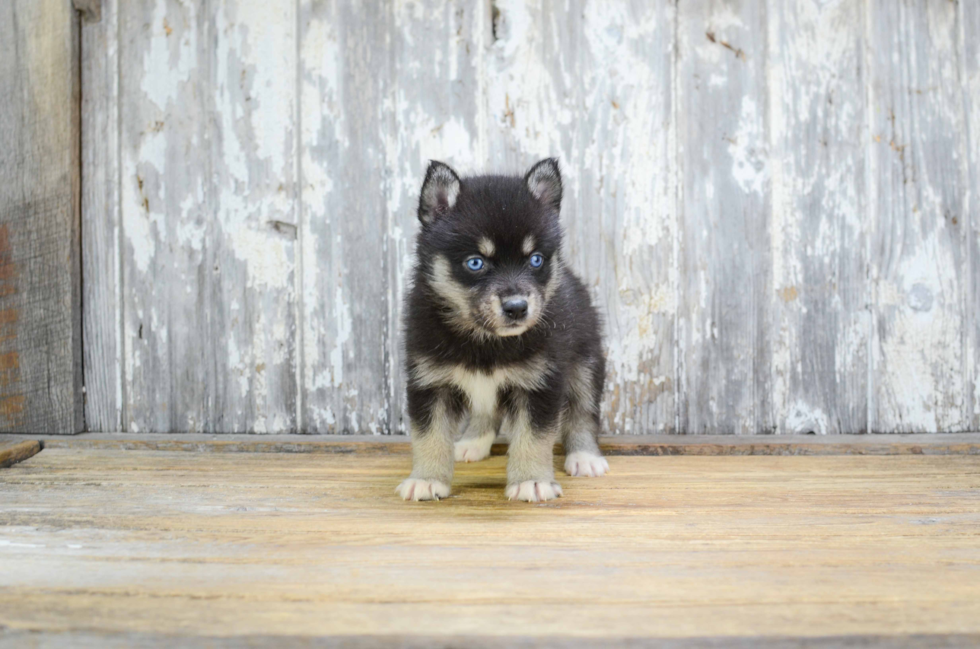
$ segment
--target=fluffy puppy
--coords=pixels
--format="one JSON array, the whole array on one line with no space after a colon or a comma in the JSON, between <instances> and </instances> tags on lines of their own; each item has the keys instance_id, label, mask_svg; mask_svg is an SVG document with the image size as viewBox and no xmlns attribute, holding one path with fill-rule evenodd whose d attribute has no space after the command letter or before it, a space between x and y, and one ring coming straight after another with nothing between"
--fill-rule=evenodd
<instances>
[{"instance_id":1,"label":"fluffy puppy","mask_svg":"<svg viewBox=\"0 0 980 649\"><path fill-rule=\"evenodd\" d=\"M404 500L436 500L449 496L455 461L477 461L487 458L498 429L509 437L506 497L511 500L546 501L563 495L553 471L553 445L560 437L566 451L565 471L572 476L602 476L609 468L597 444L605 366L598 315L582 282L563 264L560 213L562 182L557 160L545 158L521 177L487 175L462 178L446 164L434 161L429 165L421 190L418 211L420 223L414 281L406 300L407 392L413 451L413 471L396 489ZM453 442L464 422L467 426L460 440Z\"/></svg>"}]
</instances>

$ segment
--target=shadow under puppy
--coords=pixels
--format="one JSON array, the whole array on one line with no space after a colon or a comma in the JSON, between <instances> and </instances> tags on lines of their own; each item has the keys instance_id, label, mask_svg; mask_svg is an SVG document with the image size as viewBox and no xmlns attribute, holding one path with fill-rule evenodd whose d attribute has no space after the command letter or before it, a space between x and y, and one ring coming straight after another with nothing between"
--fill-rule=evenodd
<instances>
[{"instance_id":1,"label":"shadow under puppy","mask_svg":"<svg viewBox=\"0 0 980 649\"><path fill-rule=\"evenodd\" d=\"M605 371L599 318L582 283L564 264L561 255L562 232L559 220L562 186L557 160L546 159L533 166L524 177L480 176L461 178L447 164L431 161L421 191L418 213L422 226L417 239L417 262L406 306L407 395L413 450L413 471L396 489L404 500L436 500L449 496L455 461L478 461L486 458L499 428L509 439L506 497L512 500L546 501L563 495L553 471L553 447L560 435L566 452L565 471L572 476L602 476L609 468L596 442L600 426L599 411ZM468 426L454 446L454 438L468 413Z\"/></svg>"}]
</instances>

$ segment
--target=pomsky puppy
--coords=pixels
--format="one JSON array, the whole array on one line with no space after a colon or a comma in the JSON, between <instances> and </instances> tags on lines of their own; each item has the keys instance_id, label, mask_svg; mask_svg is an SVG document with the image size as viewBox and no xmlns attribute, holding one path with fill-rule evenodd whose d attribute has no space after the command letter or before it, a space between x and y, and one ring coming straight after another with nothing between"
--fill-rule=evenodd
<instances>
[{"instance_id":1,"label":"pomsky puppy","mask_svg":"<svg viewBox=\"0 0 980 649\"><path fill-rule=\"evenodd\" d=\"M478 461L487 458L499 428L509 439L506 496L509 500L546 501L563 495L553 471L553 445L560 436L566 453L565 470L571 476L602 476L609 468L597 444L605 369L599 318L581 281L565 265L561 256L562 234L559 217L563 186L556 159L546 159L534 165L524 176L478 176L462 178L445 163L431 161L421 189L418 216L422 224L417 240L414 282L406 300L407 396L411 425L413 471L396 489L404 500L436 500L449 496L455 461ZM464 421L467 425L460 440L453 443Z\"/></svg>"}]
</instances>

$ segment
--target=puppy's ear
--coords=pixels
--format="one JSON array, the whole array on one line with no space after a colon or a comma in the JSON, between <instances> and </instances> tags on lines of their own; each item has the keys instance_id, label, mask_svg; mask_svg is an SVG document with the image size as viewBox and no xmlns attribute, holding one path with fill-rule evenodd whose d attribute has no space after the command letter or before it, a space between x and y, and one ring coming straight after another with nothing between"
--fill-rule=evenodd
<instances>
[{"instance_id":1,"label":"puppy's ear","mask_svg":"<svg viewBox=\"0 0 980 649\"><path fill-rule=\"evenodd\" d=\"M430 224L438 218L444 216L454 207L460 191L460 181L456 172L447 165L441 162L433 160L429 165L421 190L418 211L418 218L425 225Z\"/></svg>"},{"instance_id":2,"label":"puppy's ear","mask_svg":"<svg viewBox=\"0 0 980 649\"><path fill-rule=\"evenodd\" d=\"M560 210L560 206L562 195L562 183L557 158L547 158L535 164L526 174L525 181L530 192L533 196L544 204L553 208L556 212Z\"/></svg>"}]
</instances>

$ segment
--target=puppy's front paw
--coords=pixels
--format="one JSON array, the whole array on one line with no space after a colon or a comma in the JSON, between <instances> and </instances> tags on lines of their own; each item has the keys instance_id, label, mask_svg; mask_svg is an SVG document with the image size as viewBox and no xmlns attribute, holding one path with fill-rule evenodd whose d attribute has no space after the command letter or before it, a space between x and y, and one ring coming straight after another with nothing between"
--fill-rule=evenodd
<instances>
[{"instance_id":1,"label":"puppy's front paw","mask_svg":"<svg viewBox=\"0 0 980 649\"><path fill-rule=\"evenodd\" d=\"M518 483L510 484L505 488L505 494L508 500L517 500L531 502L541 502L551 500L562 496L562 488L558 483L547 481L535 481L531 480Z\"/></svg>"},{"instance_id":2,"label":"puppy's front paw","mask_svg":"<svg viewBox=\"0 0 980 649\"><path fill-rule=\"evenodd\" d=\"M420 501L437 500L450 496L450 487L442 482L431 480L408 478L401 483L395 490L401 496L403 500Z\"/></svg>"},{"instance_id":3,"label":"puppy's front paw","mask_svg":"<svg viewBox=\"0 0 980 649\"><path fill-rule=\"evenodd\" d=\"M491 436L485 436L478 438L464 438L455 443L455 460L458 462L476 462L481 461L489 457L492 444L495 439Z\"/></svg>"},{"instance_id":4,"label":"puppy's front paw","mask_svg":"<svg viewBox=\"0 0 980 649\"><path fill-rule=\"evenodd\" d=\"M585 451L578 451L572 453L566 457L564 467L567 474L571 476L580 477L599 477L608 472L609 468L608 462L604 457Z\"/></svg>"}]
</instances>

